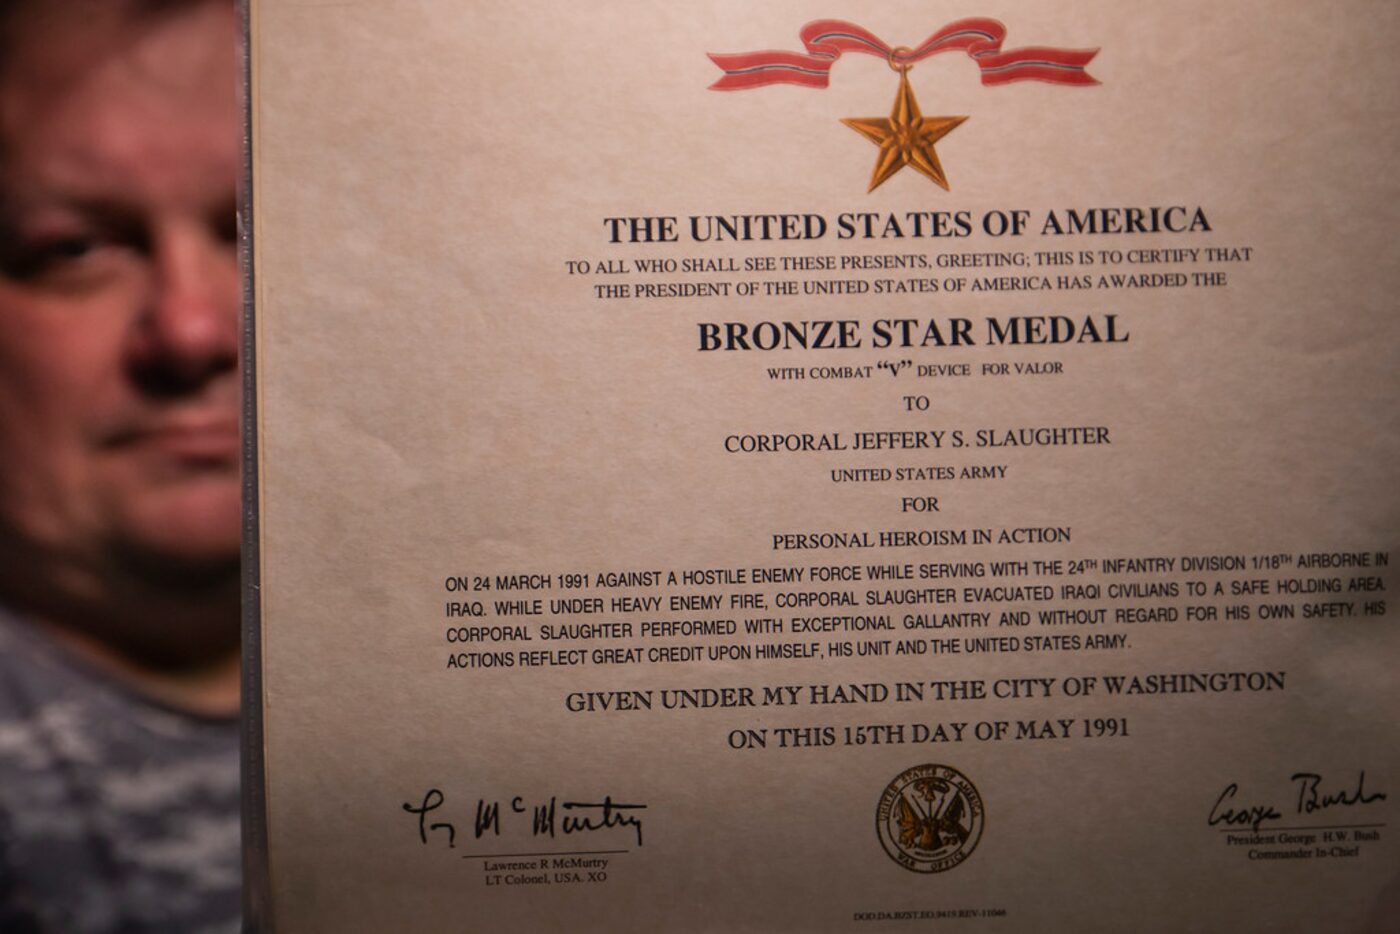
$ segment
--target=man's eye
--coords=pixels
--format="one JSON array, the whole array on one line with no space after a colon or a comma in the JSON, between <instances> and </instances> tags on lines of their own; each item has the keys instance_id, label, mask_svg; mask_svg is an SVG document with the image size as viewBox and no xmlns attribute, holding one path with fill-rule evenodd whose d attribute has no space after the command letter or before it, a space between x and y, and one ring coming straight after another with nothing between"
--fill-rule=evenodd
<instances>
[{"instance_id":1,"label":"man's eye","mask_svg":"<svg viewBox=\"0 0 1400 934\"><path fill-rule=\"evenodd\" d=\"M98 238L86 237L62 237L27 243L8 244L0 254L0 266L8 277L21 281L29 281L76 270L93 257L102 244Z\"/></svg>"},{"instance_id":2,"label":"man's eye","mask_svg":"<svg viewBox=\"0 0 1400 934\"><path fill-rule=\"evenodd\" d=\"M92 247L92 241L83 239L66 239L51 244L47 249L48 254L55 259L74 259L79 258L89 253Z\"/></svg>"}]
</instances>

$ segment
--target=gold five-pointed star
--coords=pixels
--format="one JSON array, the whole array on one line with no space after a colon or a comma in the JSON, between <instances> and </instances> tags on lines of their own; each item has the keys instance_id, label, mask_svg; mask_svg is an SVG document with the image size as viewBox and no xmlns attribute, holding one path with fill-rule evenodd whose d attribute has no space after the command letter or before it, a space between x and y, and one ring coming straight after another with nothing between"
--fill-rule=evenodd
<instances>
[{"instance_id":1,"label":"gold five-pointed star","mask_svg":"<svg viewBox=\"0 0 1400 934\"><path fill-rule=\"evenodd\" d=\"M898 92L889 118L846 118L841 121L880 147L868 191L872 191L906 165L911 165L947 191L950 187L933 145L966 120L967 116L923 117L907 79L907 69L902 69Z\"/></svg>"}]
</instances>

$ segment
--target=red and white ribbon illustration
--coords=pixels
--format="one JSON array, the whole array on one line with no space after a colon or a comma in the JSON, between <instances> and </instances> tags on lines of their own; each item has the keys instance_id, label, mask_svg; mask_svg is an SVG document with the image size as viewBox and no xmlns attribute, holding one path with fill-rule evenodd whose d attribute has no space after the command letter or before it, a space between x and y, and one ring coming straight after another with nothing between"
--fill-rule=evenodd
<instances>
[{"instance_id":1,"label":"red and white ribbon illustration","mask_svg":"<svg viewBox=\"0 0 1400 934\"><path fill-rule=\"evenodd\" d=\"M793 84L820 89L828 86L830 67L846 52L868 54L887 60L893 67L904 68L943 52L964 51L979 65L983 85L998 85L1026 79L1068 85L1095 85L1100 83L1084 70L1099 49L1077 50L1042 47L1030 47L1002 50L1007 28L999 21L986 18L970 18L956 21L932 34L916 48L892 47L866 29L849 22L837 20L818 20L805 25L799 34L808 52L767 51L727 54L709 53L709 57L725 74L709 88L715 90L742 90L774 84Z\"/></svg>"}]
</instances>

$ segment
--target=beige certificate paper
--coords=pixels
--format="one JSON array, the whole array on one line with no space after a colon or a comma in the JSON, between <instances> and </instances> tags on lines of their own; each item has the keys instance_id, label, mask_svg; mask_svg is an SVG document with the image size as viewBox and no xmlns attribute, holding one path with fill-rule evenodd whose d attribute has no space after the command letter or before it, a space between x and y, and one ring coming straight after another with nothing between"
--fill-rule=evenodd
<instances>
[{"instance_id":1,"label":"beige certificate paper","mask_svg":"<svg viewBox=\"0 0 1400 934\"><path fill-rule=\"evenodd\" d=\"M250 14L257 508L252 771L251 889L262 926L280 931L1379 931L1400 918L1400 693L1396 690L1400 431L1396 5L1382 2L831 3L253 0Z\"/></svg>"}]
</instances>

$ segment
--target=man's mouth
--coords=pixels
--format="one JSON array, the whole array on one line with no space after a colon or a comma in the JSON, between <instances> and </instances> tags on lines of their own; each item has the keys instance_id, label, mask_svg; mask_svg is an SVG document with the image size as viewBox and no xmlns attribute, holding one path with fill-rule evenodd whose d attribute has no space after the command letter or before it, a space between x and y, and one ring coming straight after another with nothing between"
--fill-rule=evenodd
<instances>
[{"instance_id":1,"label":"man's mouth","mask_svg":"<svg viewBox=\"0 0 1400 934\"><path fill-rule=\"evenodd\" d=\"M241 452L238 419L221 414L180 414L155 418L128 426L113 434L108 441L108 448L149 452L158 456L192 464L219 464L236 463Z\"/></svg>"}]
</instances>

